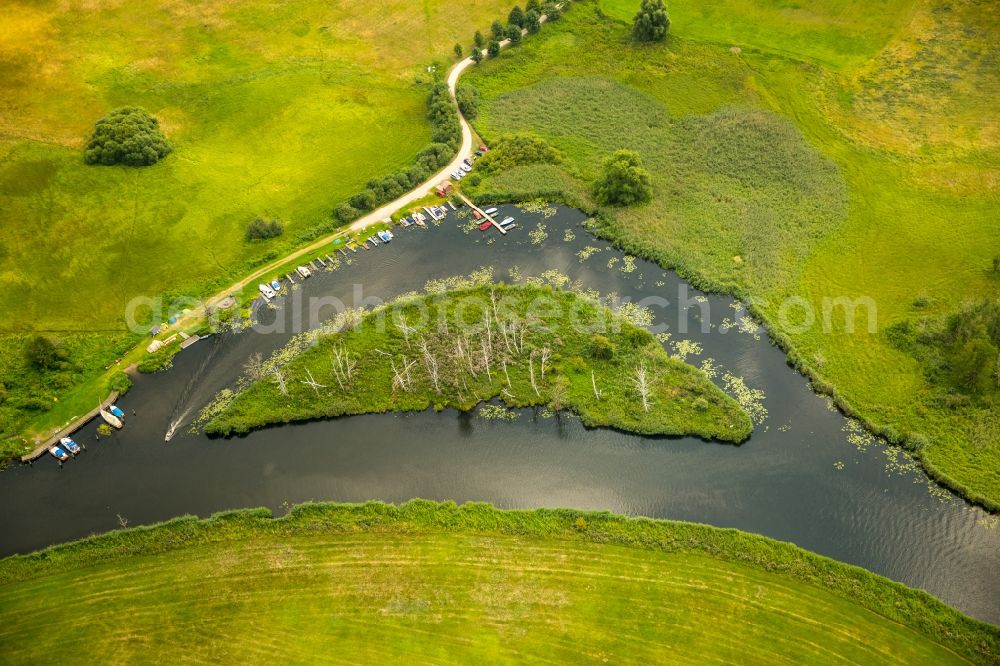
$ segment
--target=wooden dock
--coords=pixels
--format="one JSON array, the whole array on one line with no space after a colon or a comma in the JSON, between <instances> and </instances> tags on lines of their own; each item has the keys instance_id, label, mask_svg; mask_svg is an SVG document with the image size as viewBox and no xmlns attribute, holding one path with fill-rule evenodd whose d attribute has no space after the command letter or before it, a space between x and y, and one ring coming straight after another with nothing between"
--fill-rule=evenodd
<instances>
[{"instance_id":1,"label":"wooden dock","mask_svg":"<svg viewBox=\"0 0 1000 666\"><path fill-rule=\"evenodd\" d=\"M21 457L21 462L29 462L34 460L45 454L50 446L58 443L61 438L70 436L76 431L93 419L98 416L101 409L105 409L116 401L119 396L119 391L112 391L106 399L101 404L101 405L85 415L78 418L46 440L29 453Z\"/></svg>"},{"instance_id":2,"label":"wooden dock","mask_svg":"<svg viewBox=\"0 0 1000 666\"><path fill-rule=\"evenodd\" d=\"M499 223L490 215L478 207L463 194L459 193L460 198L474 211L478 211L482 216L504 235L507 235L507 230L503 229Z\"/></svg>"}]
</instances>

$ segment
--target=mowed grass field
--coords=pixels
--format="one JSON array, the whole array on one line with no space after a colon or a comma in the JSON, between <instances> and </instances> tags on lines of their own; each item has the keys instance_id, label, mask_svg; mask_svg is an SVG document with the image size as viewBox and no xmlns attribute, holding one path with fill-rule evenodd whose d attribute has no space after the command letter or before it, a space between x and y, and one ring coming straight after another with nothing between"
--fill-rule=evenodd
<instances>
[{"instance_id":1,"label":"mowed grass field","mask_svg":"<svg viewBox=\"0 0 1000 666\"><path fill-rule=\"evenodd\" d=\"M151 529L116 533L33 557L0 561L0 642L6 663L269 662L279 655L288 663L372 663L388 661L451 663L543 662L690 663L876 663L931 664L988 662L1000 639L995 629L964 617L926 595L790 546L731 530L567 511L503 512L481 505L460 507L415 501L398 508L384 505L299 507L290 517L271 521L266 511L244 512L200 522L188 518ZM890 618L869 604L875 599L889 606Z\"/></svg>"},{"instance_id":2,"label":"mowed grass field","mask_svg":"<svg viewBox=\"0 0 1000 666\"><path fill-rule=\"evenodd\" d=\"M794 362L834 391L841 404L893 438L927 441L919 456L933 474L966 496L995 509L1000 506L1000 392L967 401L947 400L927 380L916 359L891 347L883 332L896 321L955 313L967 302L1000 294L1000 277L990 272L992 258L1000 252L1000 144L1000 114L988 94L1000 85L993 47L1000 35L996 4L985 2L890 1L872 4L831 0L796 6L782 2L671 3L671 37L661 45L635 45L628 27L638 1L575 2L563 21L544 28L543 35L479 67L468 76L485 97L476 128L488 138L523 129L544 136L567 156L561 170L528 166L483 182L481 190L525 192L564 189L567 177L576 180L573 198L596 177L603 156L620 147L638 151L653 176L654 200L645 207L613 211L606 232L623 246L675 268L701 286L733 292L748 301L790 350ZM869 333L867 308L858 307L851 332L842 306L824 305L824 299L870 299L875 303L876 331ZM804 325L803 302L816 318Z\"/></svg>"},{"instance_id":3,"label":"mowed grass field","mask_svg":"<svg viewBox=\"0 0 1000 666\"><path fill-rule=\"evenodd\" d=\"M125 330L126 305L137 296L198 296L231 283L258 264L304 242L318 227L331 224L330 211L371 179L399 170L430 142L431 128L426 118L427 66L438 60L444 68L453 60L452 45L510 11L507 0L430 1L251 2L148 0L76 3L12 1L4 4L0 49L0 337L8 356L2 363L7 391L0 385L0 440L20 433L40 412L34 396L47 405L112 362ZM113 108L140 105L158 117L174 151L161 162L148 168L86 166L82 150L97 120ZM22 345L32 332L43 332L59 342L76 370L46 379L24 367ZM243 238L247 225L257 216L282 219L286 226L282 237L252 244ZM59 422L103 398L107 391L98 388L60 417ZM106 354L77 353L96 337L107 336Z\"/></svg>"}]
</instances>

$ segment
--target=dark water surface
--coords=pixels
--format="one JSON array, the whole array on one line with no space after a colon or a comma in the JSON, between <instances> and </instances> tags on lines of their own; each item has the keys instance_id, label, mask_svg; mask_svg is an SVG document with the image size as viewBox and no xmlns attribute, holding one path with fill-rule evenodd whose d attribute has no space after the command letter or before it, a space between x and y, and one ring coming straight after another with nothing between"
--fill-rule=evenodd
<instances>
[{"instance_id":1,"label":"dark water surface","mask_svg":"<svg viewBox=\"0 0 1000 666\"><path fill-rule=\"evenodd\" d=\"M706 358L764 392L768 414L747 443L738 447L687 438L647 438L606 430L586 430L576 419L525 410L515 422L499 422L456 412L372 415L266 429L238 439L209 439L182 426L169 443L163 437L174 422L188 423L219 389L233 382L249 353L280 347L293 332L226 334L201 341L179 355L172 370L140 379L121 404L129 416L125 430L96 443L94 422L76 435L90 450L60 468L50 457L0 473L0 553L24 552L119 526L119 516L136 526L188 513L203 515L229 508L265 506L275 510L305 500L364 501L372 498L395 502L414 498L490 501L501 507L576 507L734 527L786 541L928 591L972 616L1000 624L1000 531L996 519L940 490L894 452L856 431L794 372L764 335L718 329L725 319L737 319L731 298L702 295L652 263L636 260L634 271L624 272L622 255L581 229L582 214L568 209L545 221L548 239L536 245L527 234L542 217L505 207L522 225L504 239L487 243L497 232L464 231L454 216L432 230L400 230L391 245L355 255L335 272L319 272L299 289L296 295L337 297L352 304L357 283L365 295L384 299L424 287L426 281L493 266L495 278L509 280L513 265L524 277L555 269L590 288L637 301L653 295L669 299L669 307L652 307L657 322L669 323L674 338L698 341L704 350L686 359L700 365ZM261 309L261 320L290 322L304 318L287 295L276 310ZM710 307L711 332L699 328L703 304ZM587 245L602 249L583 262L576 254ZM687 289L687 307L678 303L678 289ZM688 319L690 333L677 333L681 320Z\"/></svg>"}]
</instances>

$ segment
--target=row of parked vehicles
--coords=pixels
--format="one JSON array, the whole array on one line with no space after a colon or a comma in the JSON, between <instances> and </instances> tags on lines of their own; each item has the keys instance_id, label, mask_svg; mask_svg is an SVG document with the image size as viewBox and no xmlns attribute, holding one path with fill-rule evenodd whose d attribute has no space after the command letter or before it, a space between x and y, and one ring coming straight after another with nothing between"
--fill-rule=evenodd
<instances>
[{"instance_id":1,"label":"row of parked vehicles","mask_svg":"<svg viewBox=\"0 0 1000 666\"><path fill-rule=\"evenodd\" d=\"M457 169L451 173L451 178L456 181L460 180L471 173L473 169L472 158L465 158L458 169Z\"/></svg>"}]
</instances>

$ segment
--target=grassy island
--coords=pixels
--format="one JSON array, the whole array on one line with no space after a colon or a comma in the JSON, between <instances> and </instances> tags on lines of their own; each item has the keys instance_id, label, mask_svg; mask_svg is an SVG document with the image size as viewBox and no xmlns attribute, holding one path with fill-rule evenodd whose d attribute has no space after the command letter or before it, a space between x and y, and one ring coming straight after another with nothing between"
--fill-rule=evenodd
<instances>
[{"instance_id":1,"label":"grassy island","mask_svg":"<svg viewBox=\"0 0 1000 666\"><path fill-rule=\"evenodd\" d=\"M420 663L601 662L903 663L908 664L996 663L1000 648L998 628L969 619L927 594L787 544L745 533L699 525L566 510L503 511L481 504L454 505L415 500L403 505L301 505L279 520L263 509L220 514L206 520L186 516L154 527L123 530L0 562L0 649L8 663L89 662L262 662L281 654L284 662Z\"/></svg>"},{"instance_id":2,"label":"grassy island","mask_svg":"<svg viewBox=\"0 0 1000 666\"><path fill-rule=\"evenodd\" d=\"M587 426L606 426L649 435L694 435L737 443L749 436L753 423L743 409L697 369L669 357L655 337L632 321L643 317L641 310L627 306L613 311L592 295L583 295L545 285L468 284L461 288L409 295L368 312L348 311L335 318L324 331L302 335L268 360L250 359L239 390L225 393L205 411L206 431L215 434L243 433L262 425L354 414L450 407L468 411L483 401L499 398L509 407L547 406L577 412Z\"/></svg>"}]
</instances>

